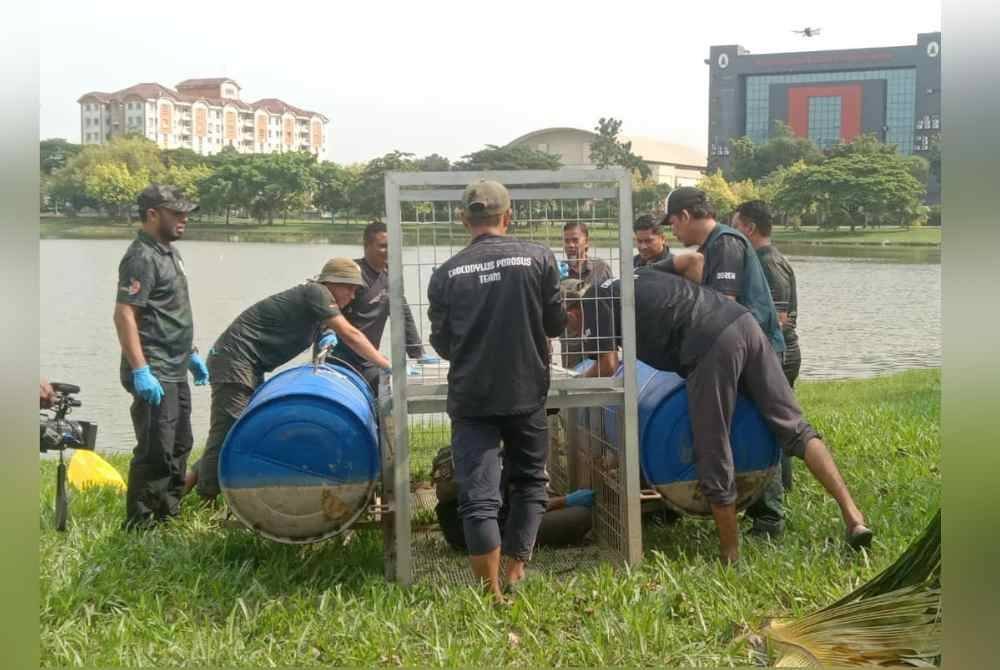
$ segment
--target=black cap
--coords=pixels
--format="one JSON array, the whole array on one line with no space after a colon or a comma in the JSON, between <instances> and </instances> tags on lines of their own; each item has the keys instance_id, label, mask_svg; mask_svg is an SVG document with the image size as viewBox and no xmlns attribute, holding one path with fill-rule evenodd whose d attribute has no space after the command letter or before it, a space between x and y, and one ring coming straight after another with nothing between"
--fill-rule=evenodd
<instances>
[{"instance_id":1,"label":"black cap","mask_svg":"<svg viewBox=\"0 0 1000 670\"><path fill-rule=\"evenodd\" d=\"M140 212L153 208L161 207L179 212L189 213L199 210L199 205L187 199L178 187L170 185L164 185L153 183L141 192L137 198L137 202Z\"/></svg>"},{"instance_id":2,"label":"black cap","mask_svg":"<svg viewBox=\"0 0 1000 670\"><path fill-rule=\"evenodd\" d=\"M669 192L665 202L664 213L660 221L664 225L669 216L680 213L683 209L690 209L697 206L708 206L708 201L706 193L700 189L688 186L684 186L676 189Z\"/></svg>"}]
</instances>

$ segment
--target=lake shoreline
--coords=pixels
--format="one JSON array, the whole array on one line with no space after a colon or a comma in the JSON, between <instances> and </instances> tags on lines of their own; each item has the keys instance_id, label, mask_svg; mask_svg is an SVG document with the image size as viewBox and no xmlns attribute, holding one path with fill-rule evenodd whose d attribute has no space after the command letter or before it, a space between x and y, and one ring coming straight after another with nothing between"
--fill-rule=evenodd
<instances>
[{"instance_id":1,"label":"lake shoreline","mask_svg":"<svg viewBox=\"0 0 1000 670\"><path fill-rule=\"evenodd\" d=\"M289 244L354 244L359 242L365 223L352 221L348 223L302 222L276 223L272 225L239 223L227 224L191 221L184 237L185 241L242 242ZM854 233L848 231L776 230L772 239L777 244L800 245L817 249L828 248L862 248L941 249L940 229L932 228L909 229L861 230ZM115 223L100 219L49 217L41 217L39 231L40 239L77 239L82 240L131 239L138 228L137 224ZM591 244L595 247L615 246L612 239L599 239L595 236ZM417 235L407 232L407 238L412 237L415 244ZM668 234L668 239L673 245L677 242Z\"/></svg>"}]
</instances>

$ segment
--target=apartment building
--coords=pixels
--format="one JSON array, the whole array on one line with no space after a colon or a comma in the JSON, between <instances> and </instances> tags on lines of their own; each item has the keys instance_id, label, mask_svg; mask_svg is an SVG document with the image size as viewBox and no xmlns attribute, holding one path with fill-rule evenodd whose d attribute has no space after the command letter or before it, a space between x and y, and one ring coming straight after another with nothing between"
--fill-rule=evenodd
<instances>
[{"instance_id":1,"label":"apartment building","mask_svg":"<svg viewBox=\"0 0 1000 670\"><path fill-rule=\"evenodd\" d=\"M214 154L229 146L241 153L263 153L308 150L322 159L326 156L329 119L322 114L293 106L277 98L264 98L251 103L240 98L241 87L234 80L226 78L186 79L171 89L157 83L140 83L113 93L91 92L79 97L82 144L103 144L115 137L133 134L144 136L165 149L187 148L204 155Z\"/></svg>"}]
</instances>

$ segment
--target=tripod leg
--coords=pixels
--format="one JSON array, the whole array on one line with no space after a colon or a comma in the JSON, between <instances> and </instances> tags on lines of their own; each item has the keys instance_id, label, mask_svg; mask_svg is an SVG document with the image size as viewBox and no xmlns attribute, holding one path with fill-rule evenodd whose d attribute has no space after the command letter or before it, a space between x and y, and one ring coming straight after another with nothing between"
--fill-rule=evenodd
<instances>
[{"instance_id":1,"label":"tripod leg","mask_svg":"<svg viewBox=\"0 0 1000 670\"><path fill-rule=\"evenodd\" d=\"M66 466L62 459L62 452L60 452L60 462L57 468L56 497L55 504L55 527L57 531L65 531L68 517L68 502L66 486Z\"/></svg>"}]
</instances>

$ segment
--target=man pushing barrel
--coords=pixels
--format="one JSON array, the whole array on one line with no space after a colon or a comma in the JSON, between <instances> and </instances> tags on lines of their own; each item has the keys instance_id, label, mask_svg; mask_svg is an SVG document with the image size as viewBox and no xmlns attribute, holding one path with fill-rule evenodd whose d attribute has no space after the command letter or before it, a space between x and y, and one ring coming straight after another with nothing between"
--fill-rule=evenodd
<instances>
[{"instance_id":1,"label":"man pushing barrel","mask_svg":"<svg viewBox=\"0 0 1000 670\"><path fill-rule=\"evenodd\" d=\"M263 381L264 375L293 359L314 342L320 347L334 347L339 339L361 358L383 369L390 367L389 360L374 347L367 337L341 314L341 310L353 300L358 289L366 286L359 265L348 258L333 258L326 263L316 278L261 300L241 313L214 343L207 360L212 390L209 434L203 456L188 474L185 493L197 484L199 497L212 500L219 494L218 467L219 453L229 430L245 409L254 391Z\"/></svg>"},{"instance_id":2,"label":"man pushing barrel","mask_svg":"<svg viewBox=\"0 0 1000 670\"><path fill-rule=\"evenodd\" d=\"M804 459L808 469L839 505L846 528L846 541L853 549L869 545L872 537L828 450L813 427L805 420L766 335L746 307L684 278L650 267L635 270L636 358L656 369L675 372L686 378L696 469L701 491L710 504L720 539L720 558L727 563L738 559L739 541L735 503L737 492L729 435L738 389L744 390L754 402L785 453ZM582 296L571 293L572 286L563 287L568 317L567 330L589 339L583 350L606 352L596 356L599 374L610 375L618 365L617 347L621 340L620 280L589 288Z\"/></svg>"}]
</instances>

